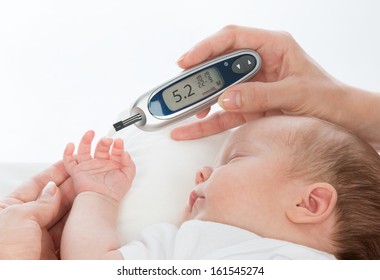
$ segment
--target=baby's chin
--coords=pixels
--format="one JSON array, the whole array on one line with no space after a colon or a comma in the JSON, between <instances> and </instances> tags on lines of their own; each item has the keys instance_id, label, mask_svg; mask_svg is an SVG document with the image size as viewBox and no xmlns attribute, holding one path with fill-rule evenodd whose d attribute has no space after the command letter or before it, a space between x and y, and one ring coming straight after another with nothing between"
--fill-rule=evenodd
<instances>
[{"instance_id":1,"label":"baby's chin","mask_svg":"<svg viewBox=\"0 0 380 280\"><path fill-rule=\"evenodd\" d=\"M206 219L202 219L197 212L192 212L189 205L188 205L184 208L181 219L181 224L187 221L192 220L208 220Z\"/></svg>"}]
</instances>

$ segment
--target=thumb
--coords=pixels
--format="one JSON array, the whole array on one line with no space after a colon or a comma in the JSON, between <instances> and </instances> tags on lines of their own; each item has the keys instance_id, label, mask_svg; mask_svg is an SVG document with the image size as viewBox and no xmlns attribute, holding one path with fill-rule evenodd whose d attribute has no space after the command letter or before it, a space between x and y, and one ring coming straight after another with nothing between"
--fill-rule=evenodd
<instances>
[{"instance_id":1,"label":"thumb","mask_svg":"<svg viewBox=\"0 0 380 280\"><path fill-rule=\"evenodd\" d=\"M59 189L54 182L50 181L44 188L40 196L36 201L32 201L23 205L27 208L26 210L29 214L31 216L38 222L41 227L47 226L58 214L61 202L61 195Z\"/></svg>"},{"instance_id":2,"label":"thumb","mask_svg":"<svg viewBox=\"0 0 380 280\"><path fill-rule=\"evenodd\" d=\"M236 85L230 88L220 96L218 101L220 106L227 111L255 113L278 109L290 110L298 104L295 104L296 100L294 94L291 90L286 80L270 83L254 82L248 82Z\"/></svg>"}]
</instances>

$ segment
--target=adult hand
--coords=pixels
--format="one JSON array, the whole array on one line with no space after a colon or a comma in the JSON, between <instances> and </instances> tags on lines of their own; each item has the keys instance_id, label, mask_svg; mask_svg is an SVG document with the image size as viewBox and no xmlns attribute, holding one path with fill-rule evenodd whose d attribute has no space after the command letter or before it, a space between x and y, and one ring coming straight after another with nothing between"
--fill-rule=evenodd
<instances>
[{"instance_id":1,"label":"adult hand","mask_svg":"<svg viewBox=\"0 0 380 280\"><path fill-rule=\"evenodd\" d=\"M323 70L316 62L312 60L289 34L282 32L277 32L245 27L227 26L212 36L202 41L180 59L178 63L182 68L188 68L201 62L234 50L248 48L256 50L262 58L262 67L253 80L232 87L219 97L219 105L225 110L216 113L208 118L203 120L176 128L172 132L172 137L177 140L195 139L218 133L237 126L256 118L276 114L299 115L310 115L341 125L355 132L370 142L380 142L380 133L374 134L373 129L377 127L379 118L374 114L368 115L369 108L373 108L374 104L379 105L378 97L374 94L350 87L336 80ZM204 111L197 117L205 117L209 111ZM365 121L367 126L362 126Z\"/></svg>"},{"instance_id":2,"label":"adult hand","mask_svg":"<svg viewBox=\"0 0 380 280\"><path fill-rule=\"evenodd\" d=\"M23 184L8 196L0 200L0 259L56 259L59 247L62 230L65 219L62 219L70 208L73 200L74 194L71 181L63 166L62 162L58 162L29 180ZM59 187L58 189L54 183L47 183L53 179Z\"/></svg>"}]
</instances>

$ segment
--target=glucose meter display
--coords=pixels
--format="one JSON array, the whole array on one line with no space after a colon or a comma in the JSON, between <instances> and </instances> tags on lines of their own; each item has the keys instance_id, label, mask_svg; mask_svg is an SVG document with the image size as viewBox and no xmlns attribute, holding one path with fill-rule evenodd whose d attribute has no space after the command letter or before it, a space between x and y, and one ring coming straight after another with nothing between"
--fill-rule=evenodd
<instances>
[{"instance_id":1,"label":"glucose meter display","mask_svg":"<svg viewBox=\"0 0 380 280\"><path fill-rule=\"evenodd\" d=\"M223 87L224 81L218 70L214 67L211 67L204 70L198 72L190 76L167 88L163 92L163 98L168 108L172 111L176 111L183 108L188 106L206 97L211 95Z\"/></svg>"}]
</instances>

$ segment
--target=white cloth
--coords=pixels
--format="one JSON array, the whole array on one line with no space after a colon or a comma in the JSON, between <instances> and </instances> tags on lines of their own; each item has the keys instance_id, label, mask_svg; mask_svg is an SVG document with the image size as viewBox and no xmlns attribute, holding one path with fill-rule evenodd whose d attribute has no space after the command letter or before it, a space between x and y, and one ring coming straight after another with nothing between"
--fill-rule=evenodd
<instances>
[{"instance_id":1,"label":"white cloth","mask_svg":"<svg viewBox=\"0 0 380 280\"><path fill-rule=\"evenodd\" d=\"M266 238L263 238L251 232L235 227L218 223L195 220L191 220L182 224L179 228L171 224L159 224L151 226L142 232L139 240L133 241L122 247L119 250L125 259L192 259L196 260L205 259L296 259L335 259L335 257L329 254L310 248L284 241Z\"/></svg>"}]
</instances>

